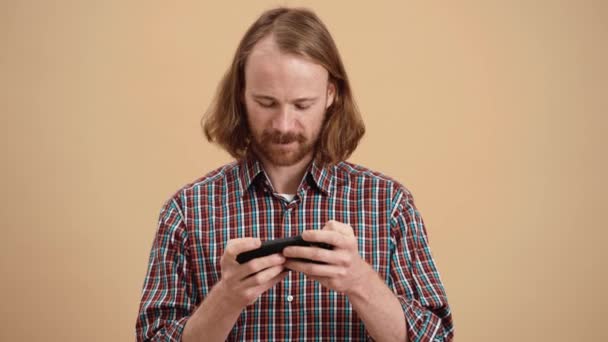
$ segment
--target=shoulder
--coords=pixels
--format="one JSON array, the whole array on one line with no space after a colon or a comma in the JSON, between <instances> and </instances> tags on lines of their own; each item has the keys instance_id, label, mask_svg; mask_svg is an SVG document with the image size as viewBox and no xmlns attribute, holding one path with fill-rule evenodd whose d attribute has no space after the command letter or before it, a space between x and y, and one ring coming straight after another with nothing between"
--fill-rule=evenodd
<instances>
[{"instance_id":1,"label":"shoulder","mask_svg":"<svg viewBox=\"0 0 608 342\"><path fill-rule=\"evenodd\" d=\"M338 184L342 183L352 187L357 187L366 191L372 189L376 192L381 192L385 195L374 195L373 198L387 198L392 223L397 223L400 217L404 218L406 222L413 222L418 223L417 219L420 219L420 214L414 202L414 197L411 191L403 184L397 180L381 172L373 170L363 166L347 162L342 162L336 165L337 175L339 179ZM364 197L367 194L363 193Z\"/></svg>"},{"instance_id":2,"label":"shoulder","mask_svg":"<svg viewBox=\"0 0 608 342\"><path fill-rule=\"evenodd\" d=\"M169 207L174 206L178 208L183 208L189 199L192 199L193 197L204 198L208 195L212 195L217 190L225 191L227 189L233 188L236 189L239 185L238 175L239 169L238 161L234 161L234 162L221 166L190 182L182 186L177 190L173 194L165 203L163 207Z\"/></svg>"},{"instance_id":3,"label":"shoulder","mask_svg":"<svg viewBox=\"0 0 608 342\"><path fill-rule=\"evenodd\" d=\"M415 208L414 201L412 192L403 184L394 178L383 173L364 166L344 161L337 164L335 168L336 183L338 187L347 187L359 192L361 196L373 198L377 200L386 200L389 208L392 213L400 212L409 208Z\"/></svg>"},{"instance_id":4,"label":"shoulder","mask_svg":"<svg viewBox=\"0 0 608 342\"><path fill-rule=\"evenodd\" d=\"M368 167L349 162L344 161L339 163L335 167L336 175L339 184L354 186L364 186L365 183L389 190L395 194L393 195L404 195L411 196L411 192L401 183L397 180L379 171L373 170Z\"/></svg>"}]
</instances>

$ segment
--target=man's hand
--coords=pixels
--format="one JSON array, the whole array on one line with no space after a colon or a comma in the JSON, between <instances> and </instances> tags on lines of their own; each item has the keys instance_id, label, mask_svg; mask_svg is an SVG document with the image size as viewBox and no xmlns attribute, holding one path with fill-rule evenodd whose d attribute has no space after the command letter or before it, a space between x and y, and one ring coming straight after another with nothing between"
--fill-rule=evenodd
<instances>
[{"instance_id":1,"label":"man's hand","mask_svg":"<svg viewBox=\"0 0 608 342\"><path fill-rule=\"evenodd\" d=\"M257 238L242 238L229 240L220 261L221 271L221 278L187 321L182 334L182 341L224 341L227 337L244 308L255 301L261 294L283 279L288 273L280 274L284 269L285 258L279 254L275 254L251 260L247 263L239 264L236 260L236 256L242 252L258 248L262 242Z\"/></svg>"},{"instance_id":2,"label":"man's hand","mask_svg":"<svg viewBox=\"0 0 608 342\"><path fill-rule=\"evenodd\" d=\"M319 282L326 287L344 294L349 295L357 291L364 282L371 276L376 276L375 271L358 255L357 240L350 226L336 221L328 221L322 230L306 230L301 234L305 241L327 243L334 246L333 251L316 247L307 247L291 246L284 249L282 254L288 259L283 266L289 269L304 273L310 278ZM292 260L292 258L302 258L326 263L322 264Z\"/></svg>"},{"instance_id":3,"label":"man's hand","mask_svg":"<svg viewBox=\"0 0 608 342\"><path fill-rule=\"evenodd\" d=\"M221 279L215 287L223 292L225 299L234 307L244 309L247 305L251 304L263 293L285 278L287 272L283 273L285 258L280 254L274 254L267 256L250 260L246 263L240 264L235 260L238 254L260 247L261 243L260 238L242 238L238 239L229 240L220 262L221 268Z\"/></svg>"}]
</instances>

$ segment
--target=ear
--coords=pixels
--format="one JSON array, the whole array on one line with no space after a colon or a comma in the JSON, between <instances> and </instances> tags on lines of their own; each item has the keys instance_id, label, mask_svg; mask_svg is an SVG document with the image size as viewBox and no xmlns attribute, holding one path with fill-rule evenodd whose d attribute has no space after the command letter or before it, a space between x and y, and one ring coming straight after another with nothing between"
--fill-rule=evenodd
<instances>
[{"instance_id":1,"label":"ear","mask_svg":"<svg viewBox=\"0 0 608 342\"><path fill-rule=\"evenodd\" d=\"M328 82L327 93L326 109L330 107L333 103L335 98L336 88L333 82L330 81Z\"/></svg>"}]
</instances>

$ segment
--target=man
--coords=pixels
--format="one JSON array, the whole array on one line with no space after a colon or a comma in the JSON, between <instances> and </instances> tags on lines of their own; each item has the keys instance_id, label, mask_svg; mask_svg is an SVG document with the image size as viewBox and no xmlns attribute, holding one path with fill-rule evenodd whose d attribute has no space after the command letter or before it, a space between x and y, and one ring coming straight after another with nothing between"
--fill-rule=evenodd
<instances>
[{"instance_id":1,"label":"man","mask_svg":"<svg viewBox=\"0 0 608 342\"><path fill-rule=\"evenodd\" d=\"M362 120L353 100L345 71L333 39L318 17L309 10L278 8L264 13L247 31L236 52L234 60L218 89L217 97L204 119L204 130L208 139L222 145L236 160L183 187L162 208L145 281L136 329L137 339L141 341L310 340L447 341L453 338L452 316L446 296L428 246L425 227L408 190L397 182L381 174L345 161L355 149L364 132ZM300 235L307 241L329 243L334 249L289 246L284 251L239 264L235 258L241 253L258 248L264 240Z\"/></svg>"}]
</instances>

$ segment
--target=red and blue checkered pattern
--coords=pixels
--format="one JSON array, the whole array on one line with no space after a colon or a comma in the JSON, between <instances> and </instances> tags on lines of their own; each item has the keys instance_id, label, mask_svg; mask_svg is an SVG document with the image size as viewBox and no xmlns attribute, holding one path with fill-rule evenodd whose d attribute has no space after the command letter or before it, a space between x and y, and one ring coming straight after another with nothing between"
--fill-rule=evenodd
<instances>
[{"instance_id":1,"label":"red and blue checkered pattern","mask_svg":"<svg viewBox=\"0 0 608 342\"><path fill-rule=\"evenodd\" d=\"M334 220L350 225L358 239L359 254L377 271L401 302L411 341L450 341L455 331L446 295L428 245L427 234L421 215L415 207L411 193L395 180L355 164L342 162L334 166L320 167L314 162L310 164L293 200L289 202L275 192L258 160L249 158L226 165L183 187L165 203L161 211L151 252L136 324L137 341L180 341L185 322L221 277L219 262L228 240L243 237L259 237L263 240L294 236L308 229L322 229L327 221ZM296 272L291 272L287 278L260 296L258 300L243 311L228 337L228 341L274 341L297 340L350 341L371 339L346 296L328 289Z\"/></svg>"}]
</instances>

